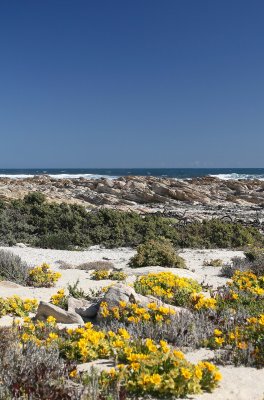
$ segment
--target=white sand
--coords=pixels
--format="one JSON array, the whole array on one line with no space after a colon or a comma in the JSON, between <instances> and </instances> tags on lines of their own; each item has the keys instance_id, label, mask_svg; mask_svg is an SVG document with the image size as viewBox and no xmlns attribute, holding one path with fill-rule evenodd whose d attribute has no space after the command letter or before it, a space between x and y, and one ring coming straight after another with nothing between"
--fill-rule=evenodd
<instances>
[{"instance_id":1,"label":"white sand","mask_svg":"<svg viewBox=\"0 0 264 400\"><path fill-rule=\"evenodd\" d=\"M3 248L16 254L33 266L46 262L51 265L53 269L62 273L62 277L57 283L55 288L51 288L47 289L43 288L13 287L6 287L0 283L0 297L8 297L16 294L24 298L36 298L40 300L48 301L51 295L61 288L66 287L68 283L73 283L80 278L80 285L86 291L92 288L97 289L110 283L112 281L94 281L90 279L90 274L84 271L73 269L64 270L60 269L57 261L61 260L71 264L77 265L84 262L101 260L105 257L111 261L117 268L121 268L129 275L128 282L133 281L136 275L145 274L149 272L164 271L170 271L182 276L191 277L214 287L225 283L228 279L218 276L220 267L203 267L203 261L218 258L228 263L235 256L242 256L243 252L226 250L183 250L180 254L186 261L188 269L168 269L160 267L150 267L133 270L127 267L128 260L135 254L134 250L123 248L110 250L94 247L87 251L69 251L42 249L13 247L11 248ZM197 400L264 400L264 369L258 370L253 368L241 367L236 368L230 366L224 367L220 366L220 370L223 376L220 386L211 394L207 393L198 396L188 397ZM213 352L203 349L187 354L187 358L192 362L196 362L202 359L207 359L212 357ZM0 326L6 322L10 323L10 317L4 317L0 319Z\"/></svg>"}]
</instances>

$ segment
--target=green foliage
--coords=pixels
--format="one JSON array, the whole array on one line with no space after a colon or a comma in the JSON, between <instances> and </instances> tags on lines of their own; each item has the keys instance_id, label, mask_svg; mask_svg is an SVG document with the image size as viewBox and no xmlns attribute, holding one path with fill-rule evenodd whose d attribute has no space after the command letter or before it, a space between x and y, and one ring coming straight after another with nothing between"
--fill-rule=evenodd
<instances>
[{"instance_id":1,"label":"green foliage","mask_svg":"<svg viewBox=\"0 0 264 400\"><path fill-rule=\"evenodd\" d=\"M260 233L254 228L217 220L198 222L182 227L173 226L172 221L161 216L142 216L132 212L127 212L105 209L101 209L96 212L88 212L83 206L63 203L59 204L46 202L42 193L35 192L29 194L22 200L15 200L0 204L0 244L7 245L13 245L19 241L34 246L46 248L63 249L86 248L92 245L101 245L108 248L119 247L135 247L147 241L161 237L171 240L174 245L179 247L226 248L237 248L250 244L261 247L264 242Z\"/></svg>"},{"instance_id":2,"label":"green foliage","mask_svg":"<svg viewBox=\"0 0 264 400\"><path fill-rule=\"evenodd\" d=\"M247 245L251 245L259 243L263 243L263 237L254 227L245 227L238 223L227 223L221 220L213 219L214 220L204 221L202 223L196 222L192 223L181 229L180 234L180 247L217 248L239 248Z\"/></svg>"},{"instance_id":3,"label":"green foliage","mask_svg":"<svg viewBox=\"0 0 264 400\"><path fill-rule=\"evenodd\" d=\"M185 261L176 253L174 248L171 242L167 239L163 238L153 239L145 243L138 246L137 250L137 254L131 258L129 265L134 268L149 266L155 266L155 265L167 267L172 267L185 268Z\"/></svg>"},{"instance_id":4,"label":"green foliage","mask_svg":"<svg viewBox=\"0 0 264 400\"><path fill-rule=\"evenodd\" d=\"M0 250L0 278L6 280L7 280L21 284L25 284L27 279L28 273L28 267L26 263L22 261L20 257L8 251Z\"/></svg>"}]
</instances>

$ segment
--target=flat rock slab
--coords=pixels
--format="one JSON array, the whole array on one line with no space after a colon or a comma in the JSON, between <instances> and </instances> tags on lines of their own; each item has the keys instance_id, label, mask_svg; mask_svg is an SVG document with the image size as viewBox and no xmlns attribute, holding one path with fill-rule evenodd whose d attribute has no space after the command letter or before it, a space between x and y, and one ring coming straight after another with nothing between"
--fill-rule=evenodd
<instances>
[{"instance_id":1,"label":"flat rock slab","mask_svg":"<svg viewBox=\"0 0 264 400\"><path fill-rule=\"evenodd\" d=\"M18 284L14 282L8 281L2 280L4 281L0 281L0 289L3 288L7 289L10 288L10 289L17 288L23 288L23 286Z\"/></svg>"},{"instance_id":2,"label":"flat rock slab","mask_svg":"<svg viewBox=\"0 0 264 400\"><path fill-rule=\"evenodd\" d=\"M77 371L80 372L90 372L92 368L94 368L98 370L100 372L104 370L104 371L108 371L109 370L115 366L114 361L109 359L101 359L93 361L90 362L77 365Z\"/></svg>"},{"instance_id":3,"label":"flat rock slab","mask_svg":"<svg viewBox=\"0 0 264 400\"><path fill-rule=\"evenodd\" d=\"M219 369L222 375L222 380L219 384L219 387L215 389L212 393L206 393L199 395L193 396L189 396L187 400L258 400L263 400L264 396L264 369L260 369L245 367L237 367L229 366L221 367L220 365Z\"/></svg>"},{"instance_id":4,"label":"flat rock slab","mask_svg":"<svg viewBox=\"0 0 264 400\"><path fill-rule=\"evenodd\" d=\"M55 318L57 322L68 324L73 324L75 323L83 325L85 323L84 322L80 315L79 315L74 312L69 312L59 307L52 304L41 301L38 308L35 318L35 320L45 320L50 316L54 317Z\"/></svg>"}]
</instances>

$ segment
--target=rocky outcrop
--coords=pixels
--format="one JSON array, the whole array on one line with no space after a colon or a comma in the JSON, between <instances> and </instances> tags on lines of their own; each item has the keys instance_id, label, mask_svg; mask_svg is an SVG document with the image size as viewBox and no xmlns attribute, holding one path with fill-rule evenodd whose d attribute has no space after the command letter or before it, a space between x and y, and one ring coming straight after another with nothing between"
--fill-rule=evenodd
<instances>
[{"instance_id":1,"label":"rocky outcrop","mask_svg":"<svg viewBox=\"0 0 264 400\"><path fill-rule=\"evenodd\" d=\"M9 199L20 198L29 192L36 191L40 191L46 195L48 199L59 202L64 201L71 203L78 203L85 204L90 207L99 206L112 206L135 208L139 205L145 205L148 207L157 204L185 204L189 205L200 204L205 206L212 205L216 206L221 205L239 204L241 206L250 206L255 205L264 206L264 181L256 180L221 180L217 178L207 177L184 180L180 180L164 178L132 176L122 177L113 180L104 178L96 179L87 179L83 178L73 179L55 179L45 175L24 179L20 179L0 178L0 199L5 200Z\"/></svg>"},{"instance_id":2,"label":"rocky outcrop","mask_svg":"<svg viewBox=\"0 0 264 400\"><path fill-rule=\"evenodd\" d=\"M82 317L75 312L73 311L68 311L64 310L61 308L50 303L44 302L45 301L40 301L36 315L34 319L37 320L44 321L50 316L54 317L58 323L72 324L77 323L81 325L85 324L84 323Z\"/></svg>"}]
</instances>

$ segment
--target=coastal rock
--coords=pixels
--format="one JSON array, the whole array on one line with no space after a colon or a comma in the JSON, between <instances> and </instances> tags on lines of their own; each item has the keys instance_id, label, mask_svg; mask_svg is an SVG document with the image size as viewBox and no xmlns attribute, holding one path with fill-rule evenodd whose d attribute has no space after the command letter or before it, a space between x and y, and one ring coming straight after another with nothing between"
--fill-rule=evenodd
<instances>
[{"instance_id":1,"label":"coastal rock","mask_svg":"<svg viewBox=\"0 0 264 400\"><path fill-rule=\"evenodd\" d=\"M178 180L171 178L166 178L147 176L127 176L114 179L88 179L84 178L72 179L55 179L45 175L22 179L0 178L0 199L6 200L11 199L18 199L23 197L28 193L34 191L39 191L45 194L49 200L60 202L64 201L70 203L84 204L88 207L119 207L128 206L136 210L142 205L152 207L155 205L162 205L167 204L179 206L196 204L206 206L210 205L218 207L219 206L229 207L233 205L244 207L251 207L255 205L262 207L264 204L264 182L259 180L223 180L212 177L195 178L186 180Z\"/></svg>"},{"instance_id":2,"label":"coastal rock","mask_svg":"<svg viewBox=\"0 0 264 400\"><path fill-rule=\"evenodd\" d=\"M71 297L69 297L68 302L68 312L77 314L84 318L91 318L96 316L99 309L99 303L92 303L84 299L78 299Z\"/></svg>"},{"instance_id":3,"label":"coastal rock","mask_svg":"<svg viewBox=\"0 0 264 400\"><path fill-rule=\"evenodd\" d=\"M83 326L84 322L80 315L72 311L73 312L66 311L59 307L49 303L42 301L40 301L36 315L34 319L37 320L44 321L50 316L54 317L58 323L60 323L71 324L77 323Z\"/></svg>"}]
</instances>

